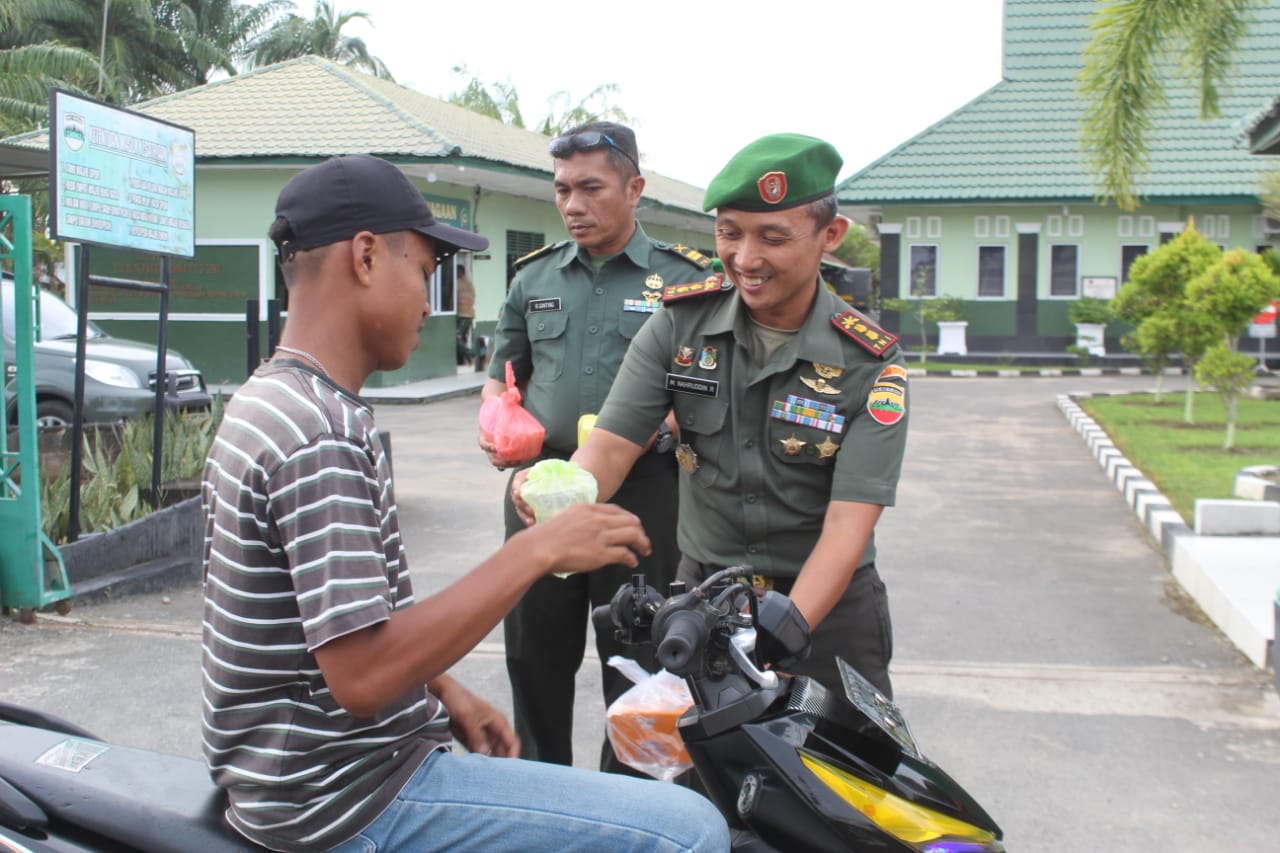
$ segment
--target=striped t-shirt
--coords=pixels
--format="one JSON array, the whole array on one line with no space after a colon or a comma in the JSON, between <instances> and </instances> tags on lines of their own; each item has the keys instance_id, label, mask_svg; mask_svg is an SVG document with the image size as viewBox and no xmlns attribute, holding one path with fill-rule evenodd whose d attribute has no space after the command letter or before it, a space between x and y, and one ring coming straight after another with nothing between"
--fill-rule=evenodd
<instances>
[{"instance_id":1,"label":"striped t-shirt","mask_svg":"<svg viewBox=\"0 0 1280 853\"><path fill-rule=\"evenodd\" d=\"M351 837L379 815L430 753L449 741L446 710L422 687L406 695L372 718L355 718L333 700L312 652L328 641L387 620L393 610L410 606L414 600L398 526L389 465L368 404L297 363L266 364L237 392L228 405L205 468L203 488L206 522L203 646L203 748L215 782L228 790L231 806L226 817L236 829L263 846L284 851L326 849Z\"/></svg>"}]
</instances>

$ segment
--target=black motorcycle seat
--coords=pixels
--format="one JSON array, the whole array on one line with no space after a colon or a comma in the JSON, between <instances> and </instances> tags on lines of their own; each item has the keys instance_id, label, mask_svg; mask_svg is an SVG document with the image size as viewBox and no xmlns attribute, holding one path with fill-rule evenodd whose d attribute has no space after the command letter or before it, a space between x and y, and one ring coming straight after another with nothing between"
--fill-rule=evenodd
<instances>
[{"instance_id":1,"label":"black motorcycle seat","mask_svg":"<svg viewBox=\"0 0 1280 853\"><path fill-rule=\"evenodd\" d=\"M226 794L213 783L203 761L110 744L42 728L0 722L0 776L38 805L49 818L51 833L61 824L77 826L103 838L148 853L259 853L266 850L238 836L222 817L226 807Z\"/></svg>"}]
</instances>

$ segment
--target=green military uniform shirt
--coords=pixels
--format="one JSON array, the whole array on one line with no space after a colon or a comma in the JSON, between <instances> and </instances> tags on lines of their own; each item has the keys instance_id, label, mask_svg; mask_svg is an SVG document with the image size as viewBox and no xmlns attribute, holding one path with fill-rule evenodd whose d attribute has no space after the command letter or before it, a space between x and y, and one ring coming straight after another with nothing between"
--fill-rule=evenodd
<instances>
[{"instance_id":1,"label":"green military uniform shirt","mask_svg":"<svg viewBox=\"0 0 1280 853\"><path fill-rule=\"evenodd\" d=\"M703 279L711 260L693 249L650 239L639 225L626 247L596 270L588 253L567 240L539 250L517 262L519 268L498 320L489 377L503 381L506 361L511 360L517 382L527 382L522 404L546 427L545 448L568 453L577 448L577 425L580 415L600 412L625 353L635 335L659 307L664 286Z\"/></svg>"},{"instance_id":2,"label":"green military uniform shirt","mask_svg":"<svg viewBox=\"0 0 1280 853\"><path fill-rule=\"evenodd\" d=\"M678 545L686 556L712 566L750 565L760 574L795 577L820 537L828 502L835 500L893 505L905 446L907 372L896 340L854 312L824 286L819 286L816 303L800 332L760 367L749 356L746 308L732 289L707 287L708 292L666 303L634 340L596 426L643 445L665 412L674 407L681 432ZM858 561L861 566L874 561L874 539Z\"/></svg>"}]
</instances>

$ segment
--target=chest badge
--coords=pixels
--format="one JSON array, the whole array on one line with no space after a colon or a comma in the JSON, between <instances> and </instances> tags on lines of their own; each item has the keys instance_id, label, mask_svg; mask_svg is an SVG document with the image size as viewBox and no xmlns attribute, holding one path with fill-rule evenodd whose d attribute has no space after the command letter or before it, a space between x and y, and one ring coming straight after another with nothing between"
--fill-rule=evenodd
<instances>
[{"instance_id":1,"label":"chest badge","mask_svg":"<svg viewBox=\"0 0 1280 853\"><path fill-rule=\"evenodd\" d=\"M645 288L652 290L661 290L666 282L660 274L654 273L648 276L645 280Z\"/></svg>"},{"instance_id":2,"label":"chest badge","mask_svg":"<svg viewBox=\"0 0 1280 853\"><path fill-rule=\"evenodd\" d=\"M715 347L707 346L701 350L698 365L701 369L714 370L717 366L718 352Z\"/></svg>"},{"instance_id":3,"label":"chest badge","mask_svg":"<svg viewBox=\"0 0 1280 853\"><path fill-rule=\"evenodd\" d=\"M829 435L824 441L816 446L820 458L830 458L834 456L839 449L839 445L831 440Z\"/></svg>"},{"instance_id":4,"label":"chest badge","mask_svg":"<svg viewBox=\"0 0 1280 853\"><path fill-rule=\"evenodd\" d=\"M840 377L843 372L842 368L814 362L813 365L814 369L818 376L824 379L834 379Z\"/></svg>"},{"instance_id":5,"label":"chest badge","mask_svg":"<svg viewBox=\"0 0 1280 853\"><path fill-rule=\"evenodd\" d=\"M695 351L691 346L683 345L679 345L674 358L674 362L677 366L686 367L693 365Z\"/></svg>"},{"instance_id":6,"label":"chest badge","mask_svg":"<svg viewBox=\"0 0 1280 853\"><path fill-rule=\"evenodd\" d=\"M779 440L783 447L783 453L788 456L796 456L801 453L807 442L799 439L794 432L789 438Z\"/></svg>"},{"instance_id":7,"label":"chest badge","mask_svg":"<svg viewBox=\"0 0 1280 853\"><path fill-rule=\"evenodd\" d=\"M695 473L698 467L697 454L688 443L680 443L675 452L676 461L684 472L691 474Z\"/></svg>"},{"instance_id":8,"label":"chest badge","mask_svg":"<svg viewBox=\"0 0 1280 853\"><path fill-rule=\"evenodd\" d=\"M826 379L821 377L815 378L800 377L801 381L812 390L819 394L834 395L841 393L840 389L829 384Z\"/></svg>"}]
</instances>

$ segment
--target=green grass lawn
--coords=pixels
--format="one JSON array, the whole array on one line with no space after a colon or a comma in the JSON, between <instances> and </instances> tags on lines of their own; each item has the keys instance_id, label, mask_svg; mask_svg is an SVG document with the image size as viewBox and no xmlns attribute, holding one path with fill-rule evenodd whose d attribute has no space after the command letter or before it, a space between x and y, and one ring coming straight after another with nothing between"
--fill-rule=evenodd
<instances>
[{"instance_id":1,"label":"green grass lawn","mask_svg":"<svg viewBox=\"0 0 1280 853\"><path fill-rule=\"evenodd\" d=\"M1226 406L1217 394L1201 392L1195 395L1194 424L1184 423L1184 394L1167 392L1157 404L1152 394L1089 397L1078 403L1107 433L1120 451L1160 489L1187 523L1194 523L1194 503L1197 498L1232 498L1236 473L1243 467L1280 463L1280 402L1243 398L1239 400L1234 449L1224 450Z\"/></svg>"}]
</instances>

